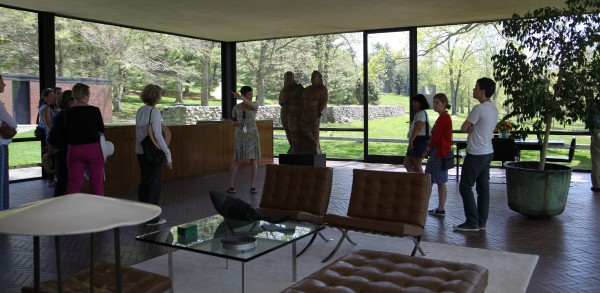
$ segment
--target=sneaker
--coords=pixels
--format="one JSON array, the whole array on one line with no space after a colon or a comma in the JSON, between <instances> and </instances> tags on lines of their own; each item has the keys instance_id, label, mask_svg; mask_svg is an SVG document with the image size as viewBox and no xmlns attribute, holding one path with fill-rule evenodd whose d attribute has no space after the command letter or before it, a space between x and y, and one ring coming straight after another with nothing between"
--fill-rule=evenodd
<instances>
[{"instance_id":1,"label":"sneaker","mask_svg":"<svg viewBox=\"0 0 600 293\"><path fill-rule=\"evenodd\" d=\"M479 225L479 230L481 231L482 230L486 230L486 226L484 225Z\"/></svg>"},{"instance_id":2,"label":"sneaker","mask_svg":"<svg viewBox=\"0 0 600 293\"><path fill-rule=\"evenodd\" d=\"M455 231L472 232L476 232L480 230L479 226L475 224L462 223L464 224L457 225L453 227Z\"/></svg>"},{"instance_id":3,"label":"sneaker","mask_svg":"<svg viewBox=\"0 0 600 293\"><path fill-rule=\"evenodd\" d=\"M445 210L438 210L437 208L435 209L429 210L428 213L432 215L445 216Z\"/></svg>"},{"instance_id":4,"label":"sneaker","mask_svg":"<svg viewBox=\"0 0 600 293\"><path fill-rule=\"evenodd\" d=\"M158 221L154 222L147 222L146 225L150 226L161 225L166 223L166 219L162 218L161 217Z\"/></svg>"}]
</instances>

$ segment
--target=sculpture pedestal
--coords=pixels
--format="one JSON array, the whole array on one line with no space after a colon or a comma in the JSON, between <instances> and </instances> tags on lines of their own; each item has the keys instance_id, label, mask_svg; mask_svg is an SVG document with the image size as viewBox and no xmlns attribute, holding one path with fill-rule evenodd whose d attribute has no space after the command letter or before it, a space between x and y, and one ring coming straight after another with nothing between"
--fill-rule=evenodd
<instances>
[{"instance_id":1,"label":"sculpture pedestal","mask_svg":"<svg viewBox=\"0 0 600 293\"><path fill-rule=\"evenodd\" d=\"M316 155L308 154L279 154L279 164L296 165L308 166L321 167L326 167L326 154L314 154Z\"/></svg>"}]
</instances>

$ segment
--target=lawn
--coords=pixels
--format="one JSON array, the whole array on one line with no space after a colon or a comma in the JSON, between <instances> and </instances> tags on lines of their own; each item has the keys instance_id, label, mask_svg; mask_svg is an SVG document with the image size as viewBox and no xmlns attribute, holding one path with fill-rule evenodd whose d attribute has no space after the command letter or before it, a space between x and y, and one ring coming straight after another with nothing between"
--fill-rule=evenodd
<instances>
[{"instance_id":1,"label":"lawn","mask_svg":"<svg viewBox=\"0 0 600 293\"><path fill-rule=\"evenodd\" d=\"M321 146L328 158L339 158L357 160L362 160L364 148L362 141L363 135L362 131L357 132L339 131L321 131ZM410 118L408 114L401 116L370 120L368 128L370 138L381 138L406 139ZM39 165L41 161L40 142L28 142L10 143L9 148L9 167ZM381 155L404 155L406 151L406 143L395 143L373 142L369 144L369 153ZM123 112L113 114L115 119L133 120L137 109L143 105L138 96L133 94L124 96L121 106ZM578 169L591 170L591 163L589 149L584 147L576 151L573 162L568 165ZM409 108L409 97L390 94L381 94L381 105L402 105L407 113ZM350 123L322 123L321 128L363 128L363 121L355 121ZM285 152L289 147L286 140L282 138L274 138L274 155ZM460 113L452 117L453 123L453 129L459 129L462 122L466 119L467 113ZM539 152L532 151L522 151L522 160L539 160ZM161 109L176 102L174 97L163 97L157 108ZM568 149L551 149L548 154L552 156L567 156ZM577 145L590 145L590 136L577 136ZM326 137L339 137L360 138L360 141L325 140ZM580 122L565 129L557 127L553 130L581 130L583 126ZM33 130L16 134L16 138L28 138L33 137ZM432 126L439 115L432 110L427 111ZM553 136L552 139L563 139L566 143L570 142L571 136ZM185 103L196 104L201 102L196 99L184 99ZM210 101L211 106L220 106L220 101ZM455 137L466 137L466 134L455 134ZM275 134L284 134L284 131L274 131Z\"/></svg>"}]
</instances>

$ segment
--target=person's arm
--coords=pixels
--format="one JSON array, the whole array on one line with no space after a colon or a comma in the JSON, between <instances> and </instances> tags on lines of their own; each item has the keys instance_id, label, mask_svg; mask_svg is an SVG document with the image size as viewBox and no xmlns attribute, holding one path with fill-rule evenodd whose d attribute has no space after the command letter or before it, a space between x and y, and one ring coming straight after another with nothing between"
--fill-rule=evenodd
<instances>
[{"instance_id":1,"label":"person's arm","mask_svg":"<svg viewBox=\"0 0 600 293\"><path fill-rule=\"evenodd\" d=\"M257 110L258 109L258 105L245 97L239 93L237 92L233 92L232 90L232 94L237 98L235 99L241 99L243 103L244 104L253 110Z\"/></svg>"},{"instance_id":2,"label":"person's arm","mask_svg":"<svg viewBox=\"0 0 600 293\"><path fill-rule=\"evenodd\" d=\"M172 169L172 158L170 150L167 145L162 134L162 118L157 108L157 112L154 112L151 119L151 123L154 136L155 139L164 153L167 160L167 164L170 169Z\"/></svg>"},{"instance_id":3,"label":"person's arm","mask_svg":"<svg viewBox=\"0 0 600 293\"><path fill-rule=\"evenodd\" d=\"M474 129L474 125L479 119L479 107L475 106L470 113L467 118L463 123L461 127L461 131L469 133L473 131Z\"/></svg>"},{"instance_id":4,"label":"person's arm","mask_svg":"<svg viewBox=\"0 0 600 293\"><path fill-rule=\"evenodd\" d=\"M5 107L4 103L0 102L0 120L4 123L5 123L12 128L15 129L17 128L17 123L15 119L9 114Z\"/></svg>"},{"instance_id":5,"label":"person's arm","mask_svg":"<svg viewBox=\"0 0 600 293\"><path fill-rule=\"evenodd\" d=\"M100 133L104 133L105 129L104 127L103 118L100 109L96 107L98 113L97 116L98 132Z\"/></svg>"},{"instance_id":6,"label":"person's arm","mask_svg":"<svg viewBox=\"0 0 600 293\"><path fill-rule=\"evenodd\" d=\"M473 131L473 125L470 121L466 120L465 120L462 125L461 127L461 131L470 133L471 132Z\"/></svg>"}]
</instances>

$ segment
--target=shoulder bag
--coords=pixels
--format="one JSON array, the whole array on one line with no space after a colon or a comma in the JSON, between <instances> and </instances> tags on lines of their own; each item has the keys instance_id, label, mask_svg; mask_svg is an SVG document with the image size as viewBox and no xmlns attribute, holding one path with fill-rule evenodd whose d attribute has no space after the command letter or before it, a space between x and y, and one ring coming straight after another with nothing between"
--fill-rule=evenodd
<instances>
[{"instance_id":1,"label":"shoulder bag","mask_svg":"<svg viewBox=\"0 0 600 293\"><path fill-rule=\"evenodd\" d=\"M152 141L149 133L142 141L141 143L143 151L145 157L152 165L157 166L161 165L164 162L165 156L164 152L160 149L156 147ZM148 125L150 130L151 120L151 115L154 108L152 108L149 119Z\"/></svg>"},{"instance_id":2,"label":"shoulder bag","mask_svg":"<svg viewBox=\"0 0 600 293\"><path fill-rule=\"evenodd\" d=\"M35 137L40 140L45 140L46 135L45 134L45 130L44 128L39 126L39 110L38 113L36 120L36 124L37 126L34 132Z\"/></svg>"},{"instance_id":3,"label":"shoulder bag","mask_svg":"<svg viewBox=\"0 0 600 293\"><path fill-rule=\"evenodd\" d=\"M455 167L454 159L454 155L451 149L450 151L446 156L442 158L442 170L449 170Z\"/></svg>"}]
</instances>

